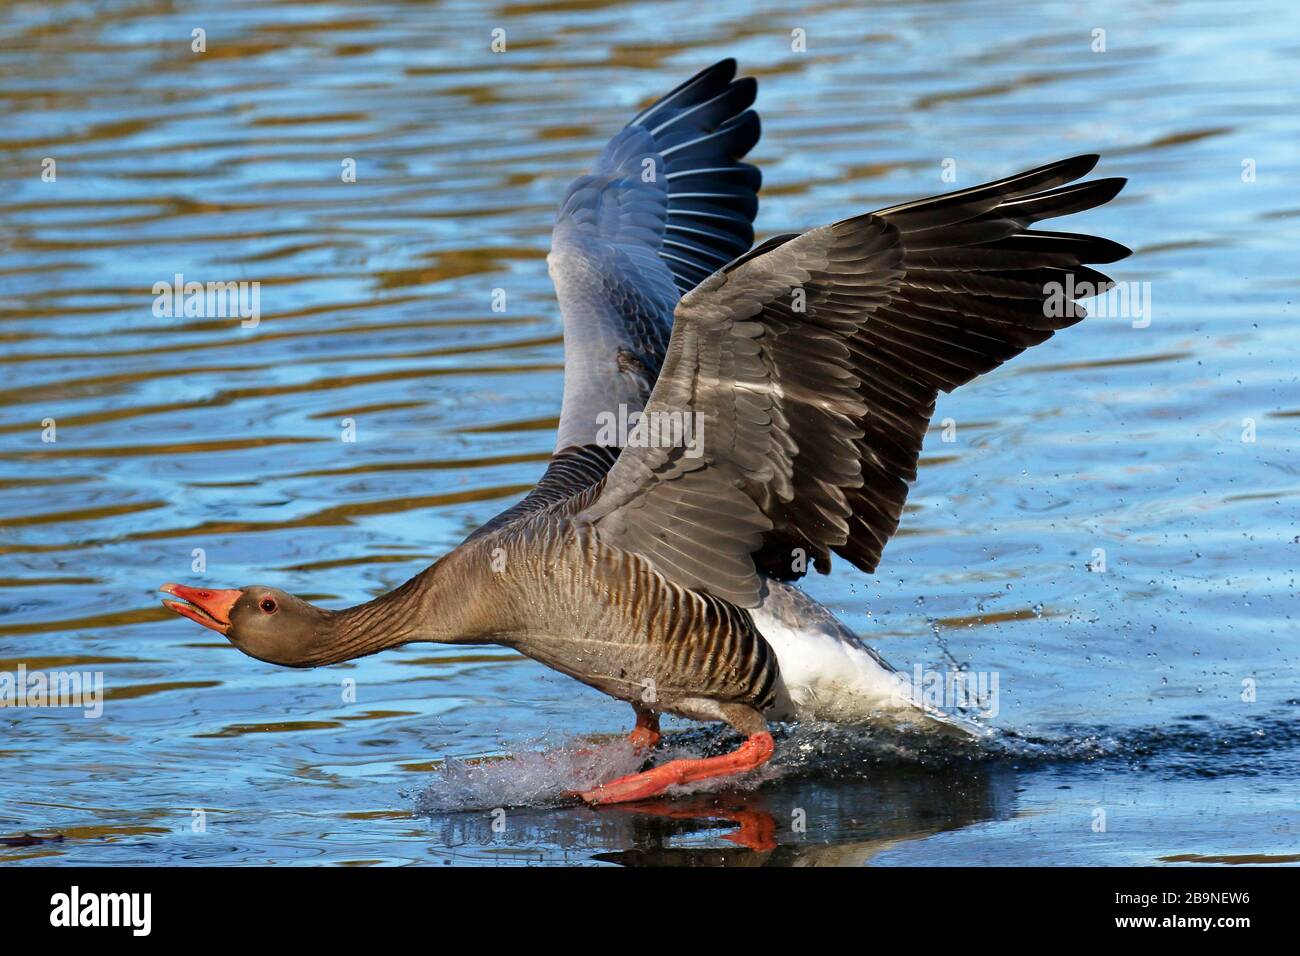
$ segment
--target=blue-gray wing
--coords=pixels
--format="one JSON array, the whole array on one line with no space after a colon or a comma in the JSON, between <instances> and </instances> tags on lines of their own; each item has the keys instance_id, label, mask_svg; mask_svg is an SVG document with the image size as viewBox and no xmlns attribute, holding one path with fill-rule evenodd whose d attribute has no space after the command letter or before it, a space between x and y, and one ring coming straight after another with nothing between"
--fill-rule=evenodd
<instances>
[{"instance_id":1,"label":"blue-gray wing","mask_svg":"<svg viewBox=\"0 0 1300 956\"><path fill-rule=\"evenodd\" d=\"M736 62L728 58L696 75L637 115L606 147L589 172L572 182L557 213L548 265L564 319L565 383L556 448L557 458L571 449L618 445L618 422L643 408L659 372L670 335L673 311L681 295L751 247L760 178L758 169L740 161L760 138L759 119L750 108L757 90L753 78L735 79Z\"/></svg>"}]
</instances>

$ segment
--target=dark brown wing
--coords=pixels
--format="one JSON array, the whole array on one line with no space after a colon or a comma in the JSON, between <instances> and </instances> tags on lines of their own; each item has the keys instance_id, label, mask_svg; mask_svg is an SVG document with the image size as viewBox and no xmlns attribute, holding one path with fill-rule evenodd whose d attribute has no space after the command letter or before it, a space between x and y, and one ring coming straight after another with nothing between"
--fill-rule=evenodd
<instances>
[{"instance_id":1,"label":"dark brown wing","mask_svg":"<svg viewBox=\"0 0 1300 956\"><path fill-rule=\"evenodd\" d=\"M1086 316L1065 292L1110 281L1083 264L1116 261L1129 251L1108 239L1028 230L1032 222L1104 204L1120 190L1124 180L1112 179L1064 186L1091 170L1098 157L1084 155L981 186L868 214L767 244L717 273L681 299L664 366L646 409L651 422L693 417L697 446L625 447L593 502L578 515L606 544L645 555L669 579L747 607L757 604L761 571L788 579L802 573L794 549L826 571L831 550L870 572L897 525L939 389L949 391Z\"/></svg>"}]
</instances>

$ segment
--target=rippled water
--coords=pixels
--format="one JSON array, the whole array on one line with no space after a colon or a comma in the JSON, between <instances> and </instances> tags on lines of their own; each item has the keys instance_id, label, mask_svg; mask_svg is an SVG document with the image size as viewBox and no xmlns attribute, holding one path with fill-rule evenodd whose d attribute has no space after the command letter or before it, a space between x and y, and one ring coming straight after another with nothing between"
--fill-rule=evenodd
<instances>
[{"instance_id":1,"label":"rippled water","mask_svg":"<svg viewBox=\"0 0 1300 956\"><path fill-rule=\"evenodd\" d=\"M1073 863L1300 861L1299 419L1297 18L1283 3L1054 3L1011 14L1000 1L764 8L694 3L440 4L138 2L15 3L0 13L0 177L0 669L102 671L107 701L98 720L67 709L0 710L0 835L63 834L63 841L0 847L0 859L118 863L250 862ZM944 160L955 159L958 187L1081 151L1103 152L1099 173L1131 178L1119 200L1070 222L1135 249L1111 274L1151 285L1151 323L1095 318L940 402L956 441L932 432L903 526L874 578L843 568L809 588L904 669L958 666L999 675L998 741L979 754L938 755L813 727L784 735L772 771L745 787L637 811L552 805L544 757L478 760L576 746L576 737L625 730L628 708L505 650L416 646L324 670L291 672L256 663L160 607L153 589L164 580L273 584L338 607L400 584L530 487L551 449L562 374L561 326L543 262L557 196L643 101L725 54L761 80L764 236L945 190ZM259 281L261 321L154 316L152 286L179 273L191 281ZM674 746L698 754L729 741L683 722ZM506 30L507 52L489 52L494 28ZM205 29L207 53L191 52L193 29ZM490 814L522 792L533 805ZM806 30L807 52L791 51L793 29Z\"/></svg>"}]
</instances>

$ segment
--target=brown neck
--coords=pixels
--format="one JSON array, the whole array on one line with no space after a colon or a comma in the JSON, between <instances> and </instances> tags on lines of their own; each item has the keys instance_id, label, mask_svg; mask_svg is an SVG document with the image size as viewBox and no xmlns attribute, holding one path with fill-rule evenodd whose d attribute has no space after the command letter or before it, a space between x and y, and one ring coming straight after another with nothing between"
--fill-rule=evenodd
<instances>
[{"instance_id":1,"label":"brown neck","mask_svg":"<svg viewBox=\"0 0 1300 956\"><path fill-rule=\"evenodd\" d=\"M484 613L483 602L467 572L469 568L463 557L453 552L397 588L369 602L338 611L326 611L315 642L300 666L315 666L350 660L413 642L461 643L490 643L494 630L490 616Z\"/></svg>"}]
</instances>

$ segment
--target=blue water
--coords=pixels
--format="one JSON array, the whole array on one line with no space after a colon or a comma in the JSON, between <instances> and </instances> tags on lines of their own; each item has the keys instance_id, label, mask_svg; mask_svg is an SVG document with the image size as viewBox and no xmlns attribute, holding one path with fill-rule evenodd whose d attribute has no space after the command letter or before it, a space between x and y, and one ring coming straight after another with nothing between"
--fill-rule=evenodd
<instances>
[{"instance_id":1,"label":"blue water","mask_svg":"<svg viewBox=\"0 0 1300 956\"><path fill-rule=\"evenodd\" d=\"M0 836L62 834L62 841L0 847L0 860L91 863L771 863L976 864L1300 861L1300 380L1297 18L1282 2L1045 3L1011 13L1000 1L739 7L695 4L261 3L25 3L0 12L0 178L0 668L101 672L107 699L98 719L70 709L0 709ZM415 646L319 671L288 671L254 662L156 603L160 582L269 583L337 607L401 583L529 488L551 449L562 375L561 326L544 262L555 205L565 185L644 101L727 54L758 79L765 135L751 157L765 170L759 236L812 226L1085 151L1104 154L1097 174L1131 179L1117 201L1068 222L1134 248L1110 273L1151 293L1149 321L1097 316L942 400L902 526L874 577L844 566L808 587L901 668L998 675L997 740L977 753L939 753L814 726L785 732L771 771L736 788L670 801L657 812L583 809L555 800L577 768L536 756L628 729L628 708L504 649ZM192 281L260 281L261 321L154 316L152 287L179 272ZM677 721L671 749L700 754L729 744L721 732ZM494 28L506 30L506 53L489 51ZM190 52L193 29L206 30L206 53ZM340 181L343 160L356 160L357 182ZM507 290L507 311L492 312L493 289ZM606 769L632 759L609 744Z\"/></svg>"}]
</instances>

